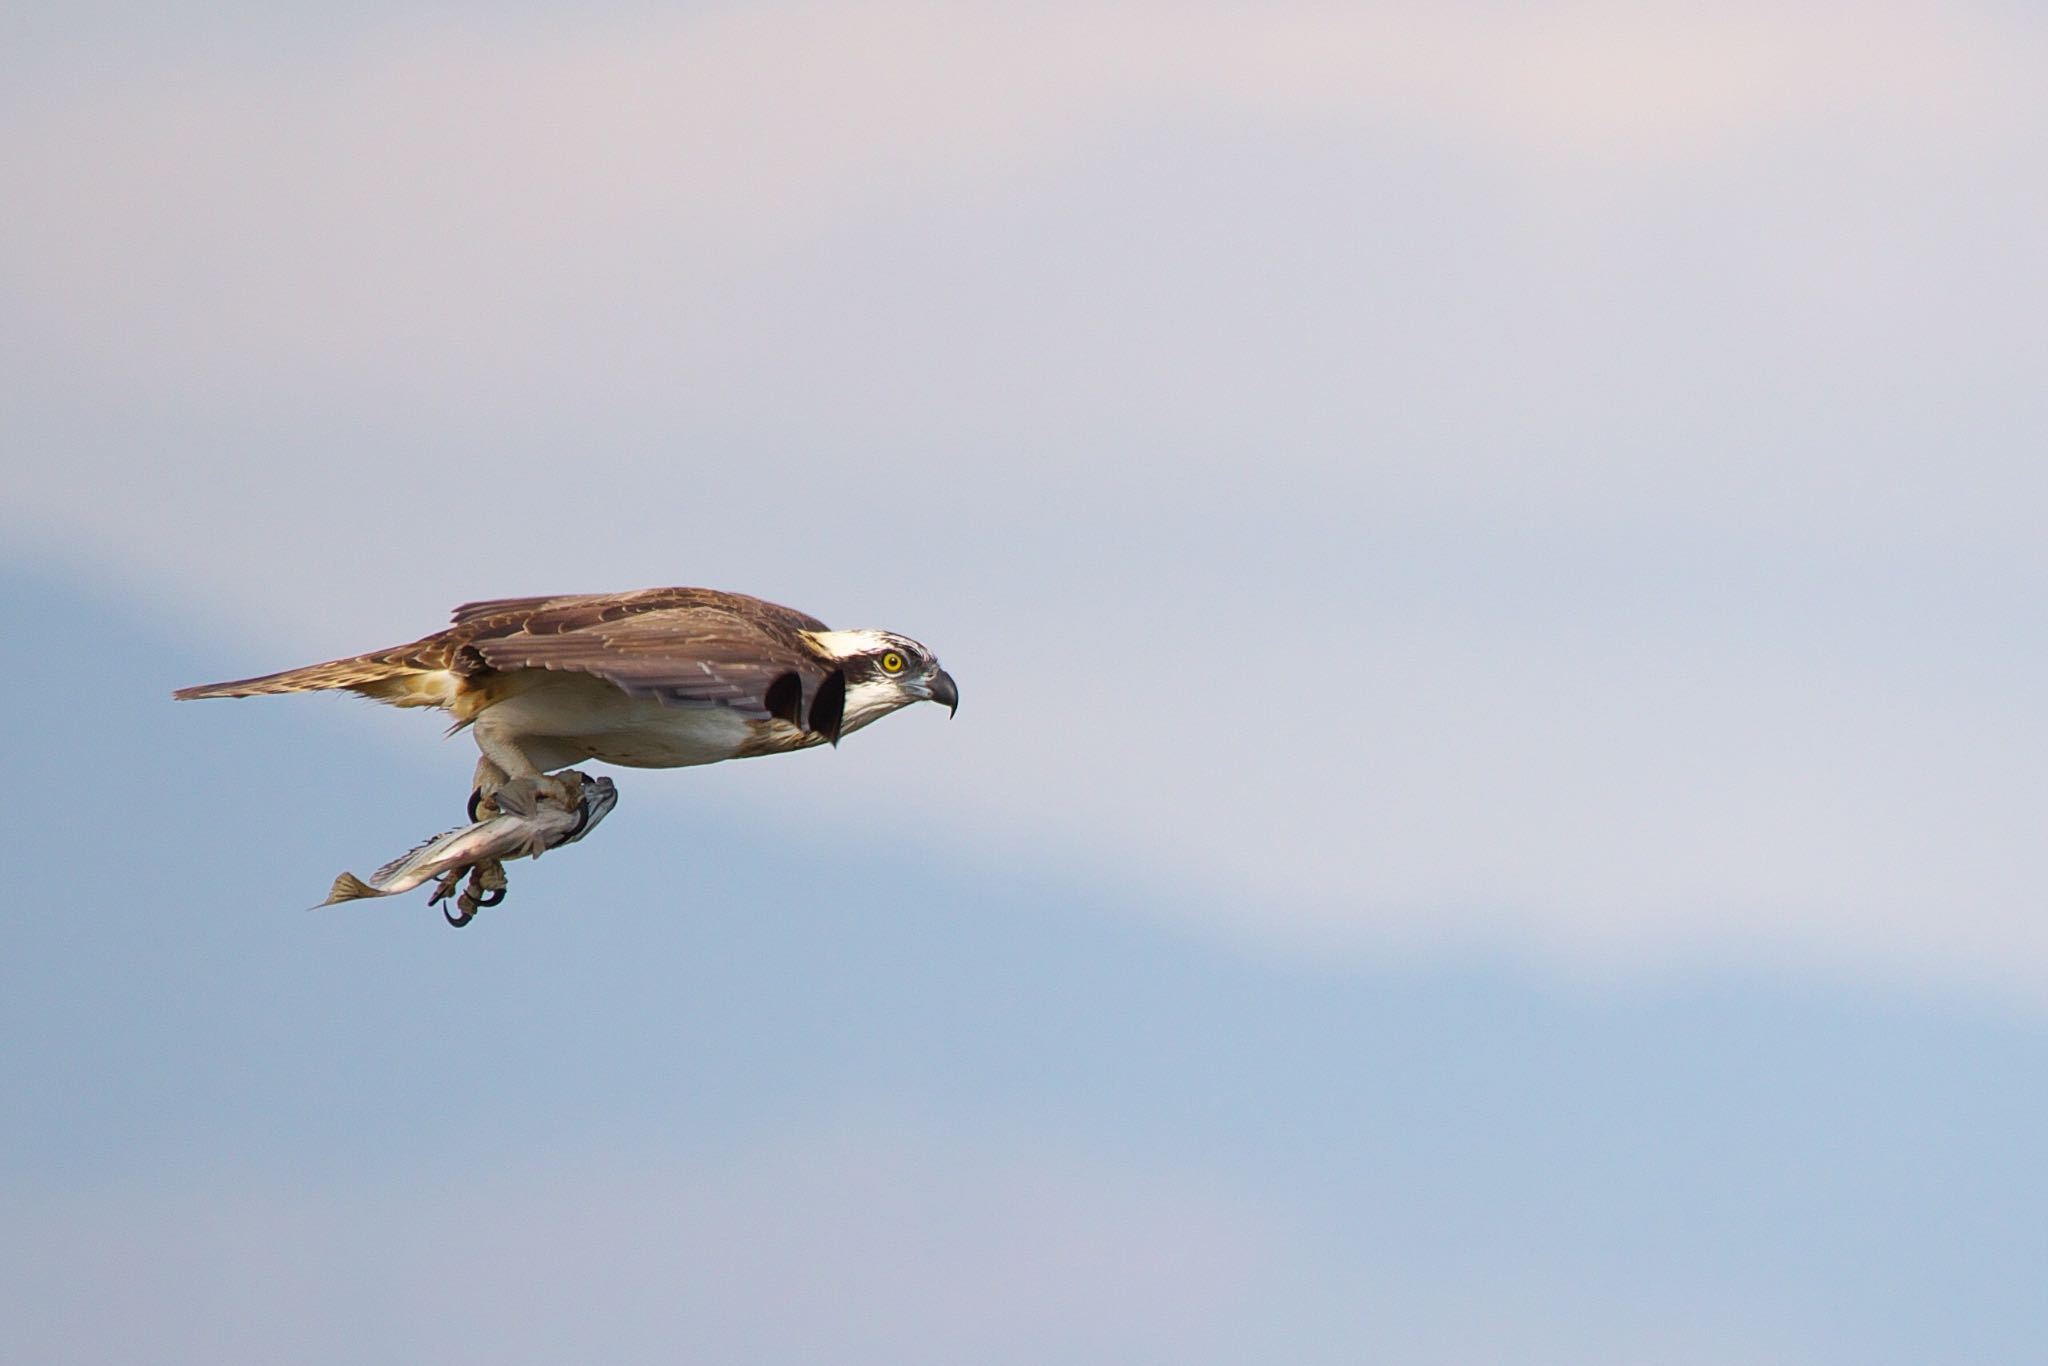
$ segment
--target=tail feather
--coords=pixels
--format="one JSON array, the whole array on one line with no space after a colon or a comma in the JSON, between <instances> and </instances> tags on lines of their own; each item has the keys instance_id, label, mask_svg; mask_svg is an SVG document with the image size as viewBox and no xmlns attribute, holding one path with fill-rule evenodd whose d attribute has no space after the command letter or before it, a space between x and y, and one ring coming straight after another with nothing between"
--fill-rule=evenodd
<instances>
[{"instance_id":1,"label":"tail feather","mask_svg":"<svg viewBox=\"0 0 2048 1366\"><path fill-rule=\"evenodd\" d=\"M328 664L314 664L277 674L259 674L254 678L238 678L217 684L200 684L194 688L180 688L171 694L182 703L208 696L262 696L276 692L321 692L330 688L350 688L368 695L395 701L395 694L407 694L413 690L404 681L429 671L378 655L357 655L351 659L335 659Z\"/></svg>"}]
</instances>

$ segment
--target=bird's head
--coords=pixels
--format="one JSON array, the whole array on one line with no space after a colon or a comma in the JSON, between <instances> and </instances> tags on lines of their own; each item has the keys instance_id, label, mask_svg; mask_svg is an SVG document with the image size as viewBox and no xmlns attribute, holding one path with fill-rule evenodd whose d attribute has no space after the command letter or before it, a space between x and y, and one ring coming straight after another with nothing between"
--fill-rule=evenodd
<instances>
[{"instance_id":1,"label":"bird's head","mask_svg":"<svg viewBox=\"0 0 2048 1366\"><path fill-rule=\"evenodd\" d=\"M956 683L927 648L913 639L884 630L819 631L812 636L822 650L834 658L844 674L846 689L842 734L856 729L913 702L932 701L947 705L950 714L957 711L959 699Z\"/></svg>"}]
</instances>

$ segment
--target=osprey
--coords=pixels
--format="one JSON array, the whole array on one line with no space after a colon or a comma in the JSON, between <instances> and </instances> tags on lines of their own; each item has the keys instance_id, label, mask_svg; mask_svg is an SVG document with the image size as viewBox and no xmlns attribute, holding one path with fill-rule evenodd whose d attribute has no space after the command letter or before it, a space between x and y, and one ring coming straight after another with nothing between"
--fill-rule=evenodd
<instances>
[{"instance_id":1,"label":"osprey","mask_svg":"<svg viewBox=\"0 0 2048 1366\"><path fill-rule=\"evenodd\" d=\"M401 707L438 707L471 731L481 752L471 799L471 817L506 783L527 780L567 801L568 787L543 776L586 759L642 769L688 766L829 744L914 701L936 701L957 712L957 686L924 646L904 636L872 629L836 630L803 613L746 595L678 586L626 593L501 599L456 608L450 628L406 645L263 676L177 690L178 700L341 689Z\"/></svg>"}]
</instances>

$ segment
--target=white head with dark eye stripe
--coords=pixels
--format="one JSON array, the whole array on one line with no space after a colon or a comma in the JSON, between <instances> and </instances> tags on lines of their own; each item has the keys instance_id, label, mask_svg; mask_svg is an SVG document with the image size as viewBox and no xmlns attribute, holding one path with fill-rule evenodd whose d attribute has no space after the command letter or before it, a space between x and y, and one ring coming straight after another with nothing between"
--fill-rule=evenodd
<instances>
[{"instance_id":1,"label":"white head with dark eye stripe","mask_svg":"<svg viewBox=\"0 0 2048 1366\"><path fill-rule=\"evenodd\" d=\"M841 733L852 731L912 702L937 701L957 712L958 688L928 649L913 639L882 630L861 630L813 632L811 639L844 671L846 686L844 716Z\"/></svg>"}]
</instances>

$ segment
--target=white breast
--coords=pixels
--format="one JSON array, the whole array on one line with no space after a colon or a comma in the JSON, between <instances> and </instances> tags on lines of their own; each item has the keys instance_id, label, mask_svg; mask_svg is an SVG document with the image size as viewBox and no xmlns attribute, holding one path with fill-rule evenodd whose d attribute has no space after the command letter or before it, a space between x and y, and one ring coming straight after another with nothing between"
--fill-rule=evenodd
<instances>
[{"instance_id":1,"label":"white breast","mask_svg":"<svg viewBox=\"0 0 2048 1366\"><path fill-rule=\"evenodd\" d=\"M549 672L486 710L488 723L507 732L543 767L554 768L588 758L630 767L660 768L690 766L802 746L809 738L782 721L757 722L723 707L671 705L626 695L613 686L586 675Z\"/></svg>"}]
</instances>

